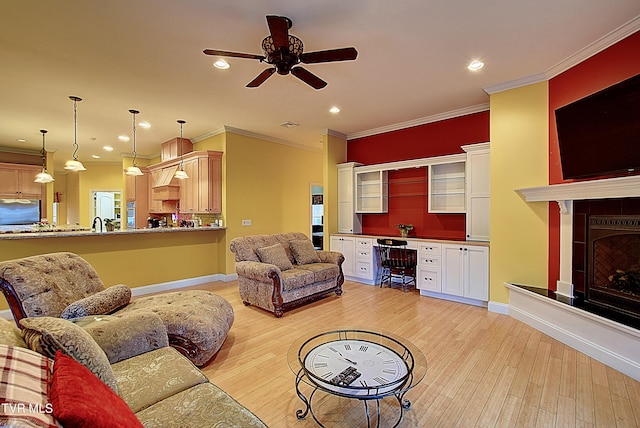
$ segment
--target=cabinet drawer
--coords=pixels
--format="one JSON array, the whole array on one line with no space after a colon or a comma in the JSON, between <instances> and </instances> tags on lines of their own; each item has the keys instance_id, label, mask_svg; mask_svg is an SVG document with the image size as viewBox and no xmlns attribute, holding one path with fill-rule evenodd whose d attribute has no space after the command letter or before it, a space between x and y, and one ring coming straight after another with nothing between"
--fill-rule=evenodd
<instances>
[{"instance_id":1,"label":"cabinet drawer","mask_svg":"<svg viewBox=\"0 0 640 428\"><path fill-rule=\"evenodd\" d=\"M371 248L367 249L364 249L356 247L356 258L361 259L370 260L371 258L372 250Z\"/></svg>"},{"instance_id":2,"label":"cabinet drawer","mask_svg":"<svg viewBox=\"0 0 640 428\"><path fill-rule=\"evenodd\" d=\"M421 289L436 292L440 292L443 290L441 288L440 275L439 271L435 270L423 269L419 269L418 288Z\"/></svg>"},{"instance_id":3,"label":"cabinet drawer","mask_svg":"<svg viewBox=\"0 0 640 428\"><path fill-rule=\"evenodd\" d=\"M356 270L355 275L359 278L368 279L372 279L373 273L372 266L371 262L361 261L363 260L357 260L356 263Z\"/></svg>"},{"instance_id":4,"label":"cabinet drawer","mask_svg":"<svg viewBox=\"0 0 640 428\"><path fill-rule=\"evenodd\" d=\"M419 253L422 254L435 254L440 255L441 253L441 244L435 243L420 243L418 249Z\"/></svg>"},{"instance_id":5,"label":"cabinet drawer","mask_svg":"<svg viewBox=\"0 0 640 428\"><path fill-rule=\"evenodd\" d=\"M441 266L441 258L438 254L438 256L432 256L428 254L421 254L418 260L418 265L421 267L437 267Z\"/></svg>"},{"instance_id":6,"label":"cabinet drawer","mask_svg":"<svg viewBox=\"0 0 640 428\"><path fill-rule=\"evenodd\" d=\"M372 246L372 241L371 239L363 238L357 238L356 241L356 248L359 249L368 248L369 250Z\"/></svg>"}]
</instances>

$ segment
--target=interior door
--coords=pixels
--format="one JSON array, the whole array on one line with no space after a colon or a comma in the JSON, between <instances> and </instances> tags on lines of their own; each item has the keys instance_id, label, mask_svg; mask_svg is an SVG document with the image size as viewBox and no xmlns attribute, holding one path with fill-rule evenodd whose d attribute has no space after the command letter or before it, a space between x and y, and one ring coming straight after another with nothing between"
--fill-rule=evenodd
<instances>
[{"instance_id":1,"label":"interior door","mask_svg":"<svg viewBox=\"0 0 640 428\"><path fill-rule=\"evenodd\" d=\"M106 218L115 219L115 196L113 192L95 192L95 215L100 217L104 220Z\"/></svg>"}]
</instances>

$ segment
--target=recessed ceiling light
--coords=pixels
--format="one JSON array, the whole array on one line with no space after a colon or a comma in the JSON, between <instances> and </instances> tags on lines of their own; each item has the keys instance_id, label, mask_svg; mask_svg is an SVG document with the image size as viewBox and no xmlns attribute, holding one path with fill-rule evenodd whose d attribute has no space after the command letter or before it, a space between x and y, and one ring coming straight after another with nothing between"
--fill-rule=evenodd
<instances>
[{"instance_id":1,"label":"recessed ceiling light","mask_svg":"<svg viewBox=\"0 0 640 428\"><path fill-rule=\"evenodd\" d=\"M119 137L118 135L118 140L125 142L129 141L131 139L128 136L124 135L120 135Z\"/></svg>"},{"instance_id":2,"label":"recessed ceiling light","mask_svg":"<svg viewBox=\"0 0 640 428\"><path fill-rule=\"evenodd\" d=\"M140 127L145 128L147 129L151 127L151 125L147 122L140 122L139 125Z\"/></svg>"},{"instance_id":3,"label":"recessed ceiling light","mask_svg":"<svg viewBox=\"0 0 640 428\"><path fill-rule=\"evenodd\" d=\"M339 107L335 106L334 106L329 109L329 110L331 113L336 114L340 112L341 111Z\"/></svg>"},{"instance_id":4,"label":"recessed ceiling light","mask_svg":"<svg viewBox=\"0 0 640 428\"><path fill-rule=\"evenodd\" d=\"M114 150L113 147L109 146L103 146L103 150L110 152Z\"/></svg>"},{"instance_id":5,"label":"recessed ceiling light","mask_svg":"<svg viewBox=\"0 0 640 428\"><path fill-rule=\"evenodd\" d=\"M467 68L472 71L476 71L479 70L484 67L484 63L483 62L478 60L474 60L469 64Z\"/></svg>"},{"instance_id":6,"label":"recessed ceiling light","mask_svg":"<svg viewBox=\"0 0 640 428\"><path fill-rule=\"evenodd\" d=\"M218 59L218 60L214 62L214 66L219 69L226 69L230 68L230 66L228 62L222 59Z\"/></svg>"},{"instance_id":7,"label":"recessed ceiling light","mask_svg":"<svg viewBox=\"0 0 640 428\"><path fill-rule=\"evenodd\" d=\"M92 158L96 159L100 159L100 156L99 155L95 155L95 154L91 156Z\"/></svg>"}]
</instances>

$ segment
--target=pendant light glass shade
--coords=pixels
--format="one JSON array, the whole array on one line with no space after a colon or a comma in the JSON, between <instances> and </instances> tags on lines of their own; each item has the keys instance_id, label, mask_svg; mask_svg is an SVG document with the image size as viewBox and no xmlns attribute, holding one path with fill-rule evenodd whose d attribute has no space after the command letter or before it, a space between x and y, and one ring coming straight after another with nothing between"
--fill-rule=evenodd
<instances>
[{"instance_id":1,"label":"pendant light glass shade","mask_svg":"<svg viewBox=\"0 0 640 428\"><path fill-rule=\"evenodd\" d=\"M136 115L141 113L137 110L132 109L128 111L132 114L133 134L133 165L125 169L125 175L140 176L144 174L136 164L137 153L136 150Z\"/></svg>"},{"instance_id":2,"label":"pendant light glass shade","mask_svg":"<svg viewBox=\"0 0 640 428\"><path fill-rule=\"evenodd\" d=\"M73 145L74 147L73 156L73 160L66 161L64 169L75 171L85 171L86 169L80 161L78 161L77 153L79 146L77 142L77 102L82 101L82 98L75 96L68 96L74 103L74 141Z\"/></svg>"},{"instance_id":3,"label":"pendant light glass shade","mask_svg":"<svg viewBox=\"0 0 640 428\"><path fill-rule=\"evenodd\" d=\"M42 134L42 139L43 141L41 155L42 153L42 159L43 167L41 172L36 175L34 182L39 183L49 183L54 181L54 178L47 172L46 163L45 137L45 134L49 131L45 130L39 130Z\"/></svg>"},{"instance_id":4,"label":"pendant light glass shade","mask_svg":"<svg viewBox=\"0 0 640 428\"><path fill-rule=\"evenodd\" d=\"M176 122L180 124L180 138L179 142L180 152L180 169L174 174L174 178L182 180L183 179L187 179L189 178L188 174L184 171L183 160L183 126L186 122L183 120L176 120L178 121Z\"/></svg>"}]
</instances>

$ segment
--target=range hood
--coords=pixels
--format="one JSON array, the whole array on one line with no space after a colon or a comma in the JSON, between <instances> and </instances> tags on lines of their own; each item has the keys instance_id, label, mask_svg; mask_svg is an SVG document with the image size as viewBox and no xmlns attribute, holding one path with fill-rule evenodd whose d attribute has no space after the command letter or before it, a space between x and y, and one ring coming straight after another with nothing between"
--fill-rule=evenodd
<instances>
[{"instance_id":1,"label":"range hood","mask_svg":"<svg viewBox=\"0 0 640 428\"><path fill-rule=\"evenodd\" d=\"M152 187L152 199L165 201L170 200L180 200L180 186L174 178L175 173L179 166L171 166L162 169L156 181Z\"/></svg>"}]
</instances>

